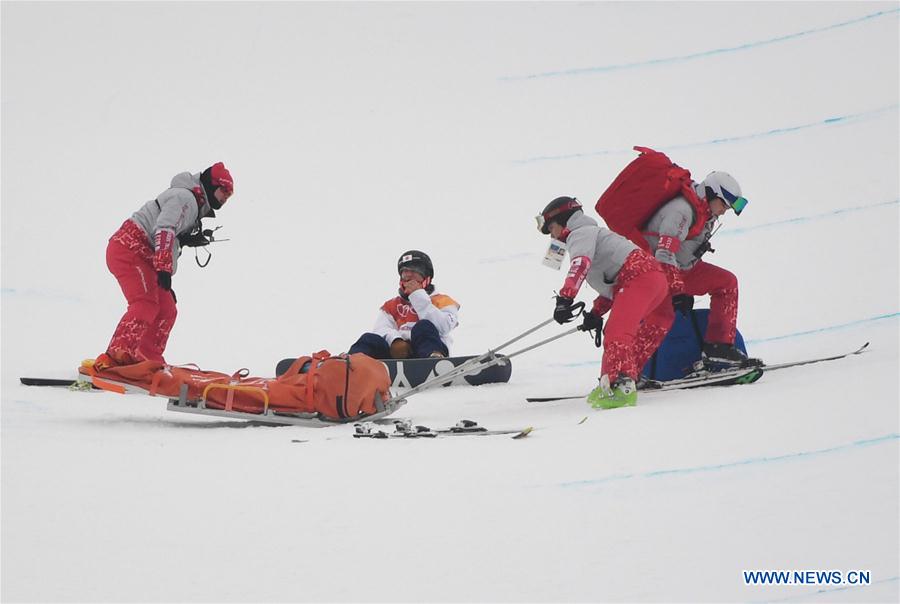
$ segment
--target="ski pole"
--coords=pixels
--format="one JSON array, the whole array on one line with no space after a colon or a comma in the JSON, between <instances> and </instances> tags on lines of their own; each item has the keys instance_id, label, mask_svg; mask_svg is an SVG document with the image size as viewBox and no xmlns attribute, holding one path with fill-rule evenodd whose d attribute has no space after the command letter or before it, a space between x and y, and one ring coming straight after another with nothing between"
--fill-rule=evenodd
<instances>
[{"instance_id":1,"label":"ski pole","mask_svg":"<svg viewBox=\"0 0 900 604\"><path fill-rule=\"evenodd\" d=\"M505 362L510 358L529 351L576 332L580 331L580 327L574 327L567 331L556 335L517 351L509 354L487 360L478 367L479 370L486 369ZM440 377L446 382L446 375Z\"/></svg>"},{"instance_id":2,"label":"ski pole","mask_svg":"<svg viewBox=\"0 0 900 604\"><path fill-rule=\"evenodd\" d=\"M508 359L576 332L579 328L575 327L510 354L502 356L496 356L496 351L520 339L553 321L550 319L494 349L467 361L444 374L434 377L405 392L401 395L395 396L384 403L388 403L405 398L432 387L445 384L459 377L503 363Z\"/></svg>"},{"instance_id":3,"label":"ski pole","mask_svg":"<svg viewBox=\"0 0 900 604\"><path fill-rule=\"evenodd\" d=\"M504 356L493 359L484 367L488 367L523 353L544 345L580 330L580 326L576 326L560 334L551 337L517 351Z\"/></svg>"},{"instance_id":4,"label":"ski pole","mask_svg":"<svg viewBox=\"0 0 900 604\"><path fill-rule=\"evenodd\" d=\"M455 373L461 370L465 370L472 366L477 365L486 359L495 357L497 352L509 345L518 341L551 323L555 321L552 317L527 330L497 347L490 349L484 353L466 361L453 369L450 373Z\"/></svg>"},{"instance_id":5,"label":"ski pole","mask_svg":"<svg viewBox=\"0 0 900 604\"><path fill-rule=\"evenodd\" d=\"M552 317L529 329L508 341L484 353L466 361L444 374L434 377L406 392L407 395L427 388L436 383L445 383L462 375L470 373L475 367L480 367L483 362L488 359L497 358L496 353L507 346L531 334L554 321Z\"/></svg>"}]
</instances>

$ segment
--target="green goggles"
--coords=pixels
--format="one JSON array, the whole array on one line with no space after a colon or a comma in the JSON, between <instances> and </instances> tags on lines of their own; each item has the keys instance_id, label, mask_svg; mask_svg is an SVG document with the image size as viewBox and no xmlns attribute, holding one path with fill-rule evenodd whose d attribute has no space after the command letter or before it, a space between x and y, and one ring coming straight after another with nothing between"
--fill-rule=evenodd
<instances>
[{"instance_id":1,"label":"green goggles","mask_svg":"<svg viewBox=\"0 0 900 604\"><path fill-rule=\"evenodd\" d=\"M734 210L736 215L740 215L749 202L746 198L735 196L725 189L723 187L722 191L723 195L723 199L728 207Z\"/></svg>"}]
</instances>

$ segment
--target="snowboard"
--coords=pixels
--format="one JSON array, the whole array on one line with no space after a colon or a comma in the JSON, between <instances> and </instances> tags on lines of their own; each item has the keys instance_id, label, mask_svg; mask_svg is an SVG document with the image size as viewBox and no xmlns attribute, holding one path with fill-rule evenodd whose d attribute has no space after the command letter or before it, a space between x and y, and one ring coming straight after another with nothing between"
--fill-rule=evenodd
<instances>
[{"instance_id":1,"label":"snowboard","mask_svg":"<svg viewBox=\"0 0 900 604\"><path fill-rule=\"evenodd\" d=\"M391 388L409 388L417 386L428 380L446 373L476 356L467 356L440 358L406 359L382 359L388 370L391 381ZM470 374L455 378L443 386L456 385L479 385L495 383L505 383L509 381L512 372L511 361L507 360L503 363L485 368ZM286 372L296 359L287 357L276 364L276 375L280 376Z\"/></svg>"}]
</instances>

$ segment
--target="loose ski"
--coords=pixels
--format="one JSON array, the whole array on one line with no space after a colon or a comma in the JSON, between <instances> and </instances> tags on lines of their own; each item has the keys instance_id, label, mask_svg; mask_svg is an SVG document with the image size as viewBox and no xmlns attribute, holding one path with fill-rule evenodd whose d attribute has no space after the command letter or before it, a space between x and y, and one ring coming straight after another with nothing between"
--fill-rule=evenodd
<instances>
[{"instance_id":1,"label":"loose ski","mask_svg":"<svg viewBox=\"0 0 900 604\"><path fill-rule=\"evenodd\" d=\"M454 426L447 429L434 430L425 426L415 425L409 420L397 420L394 424L395 428L393 432L389 432L376 429L368 422L355 424L354 438L365 438L380 439L403 438L407 439L418 438L432 438L452 436L486 436L511 435L511 439L520 439L526 437L534 430L531 426L523 429L503 430L490 430L480 426L472 420L462 420Z\"/></svg>"},{"instance_id":2,"label":"loose ski","mask_svg":"<svg viewBox=\"0 0 900 604\"><path fill-rule=\"evenodd\" d=\"M678 380L671 380L664 382L655 382L662 387L655 388L641 389L641 393L710 386L725 386L737 384L750 383L760 378L763 372L842 359L852 356L861 354L867 350L870 343L867 342L854 351L838 355L767 365L747 370L733 370L737 371L747 371L749 375L755 370L760 370L759 375L754 377L750 375L738 376L728 375L733 372L721 372L710 374L708 378L685 378ZM526 398L527 402L547 402L580 398L584 398L588 395L582 396L536 397Z\"/></svg>"},{"instance_id":3,"label":"loose ski","mask_svg":"<svg viewBox=\"0 0 900 604\"><path fill-rule=\"evenodd\" d=\"M764 368L758 367L751 367L710 373L698 376L660 382L653 382L653 386L640 389L640 394L713 386L722 386L753 383L763 375ZM526 398L526 402L549 402L553 401L586 398L587 394L581 395L545 397L532 397Z\"/></svg>"},{"instance_id":4,"label":"loose ski","mask_svg":"<svg viewBox=\"0 0 900 604\"><path fill-rule=\"evenodd\" d=\"M770 371L792 367L829 361L842 359L852 356L861 354L867 350L869 345L868 341L855 351L838 355L805 360L789 362L763 366L765 371Z\"/></svg>"},{"instance_id":5,"label":"loose ski","mask_svg":"<svg viewBox=\"0 0 900 604\"><path fill-rule=\"evenodd\" d=\"M21 377L20 382L24 385L30 386L53 387L65 387L74 390L81 390L100 389L86 381L69 379L45 378L39 378Z\"/></svg>"}]
</instances>

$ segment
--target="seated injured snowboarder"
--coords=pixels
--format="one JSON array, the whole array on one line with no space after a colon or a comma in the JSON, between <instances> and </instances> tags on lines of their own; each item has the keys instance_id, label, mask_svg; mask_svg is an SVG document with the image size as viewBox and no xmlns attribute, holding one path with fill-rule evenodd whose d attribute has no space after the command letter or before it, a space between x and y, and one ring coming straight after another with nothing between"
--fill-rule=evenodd
<instances>
[{"instance_id":1,"label":"seated injured snowboarder","mask_svg":"<svg viewBox=\"0 0 900 604\"><path fill-rule=\"evenodd\" d=\"M644 334L644 319L664 306L670 306L665 276L658 262L628 239L597 225L596 221L584 215L580 202L572 197L559 197L550 202L537 218L540 232L564 243L570 256L570 268L556 301L553 317L560 324L574 320L577 306L573 303L584 280L599 293L590 312L585 312L581 329L585 331L595 330L595 342L599 348L603 338L603 352L599 383L586 400L592 407L605 409L635 405L637 397L636 381L641 367L634 360L646 352L639 347L650 340ZM609 311L610 315L605 328L602 316Z\"/></svg>"},{"instance_id":2,"label":"seated injured snowboarder","mask_svg":"<svg viewBox=\"0 0 900 604\"><path fill-rule=\"evenodd\" d=\"M170 187L136 211L109 239L106 254L107 267L117 280L128 303L127 310L119 322L106 350L95 359L94 366L97 370L149 361L165 363L163 356L169 336L177 316L176 299L172 284L172 277L176 270L178 257L182 246L203 246L210 242L201 232L201 218L214 215L233 194L233 179L223 163L219 162L197 174L182 172L172 178Z\"/></svg>"},{"instance_id":3,"label":"seated injured snowboarder","mask_svg":"<svg viewBox=\"0 0 900 604\"><path fill-rule=\"evenodd\" d=\"M418 250L410 250L401 255L397 263L397 270L400 277L399 295L383 304L371 332L363 334L350 348L349 353L363 353L376 359L394 359L440 357L449 357L450 333L458 324L459 304L447 295L436 292L433 284L434 272L432 261L428 255Z\"/></svg>"},{"instance_id":4,"label":"seated injured snowboarder","mask_svg":"<svg viewBox=\"0 0 900 604\"><path fill-rule=\"evenodd\" d=\"M710 309L707 329L701 357L708 365L743 366L762 365L760 360L747 357L735 344L738 303L738 281L734 274L720 267L705 262L700 258L708 251L712 251L709 242L719 218L731 208L738 216L749 202L742 196L741 187L732 176L725 172L713 171L701 183L692 185L695 198L689 200L691 190L665 203L650 219L641 231L656 259L661 263L666 274L672 303L662 315L658 315L654 339L647 347L655 350L663 340L671 327L676 309L688 316L693 307L693 296L710 294ZM693 224L698 226L699 234L688 236ZM644 363L650 358L648 354L638 361Z\"/></svg>"}]
</instances>

